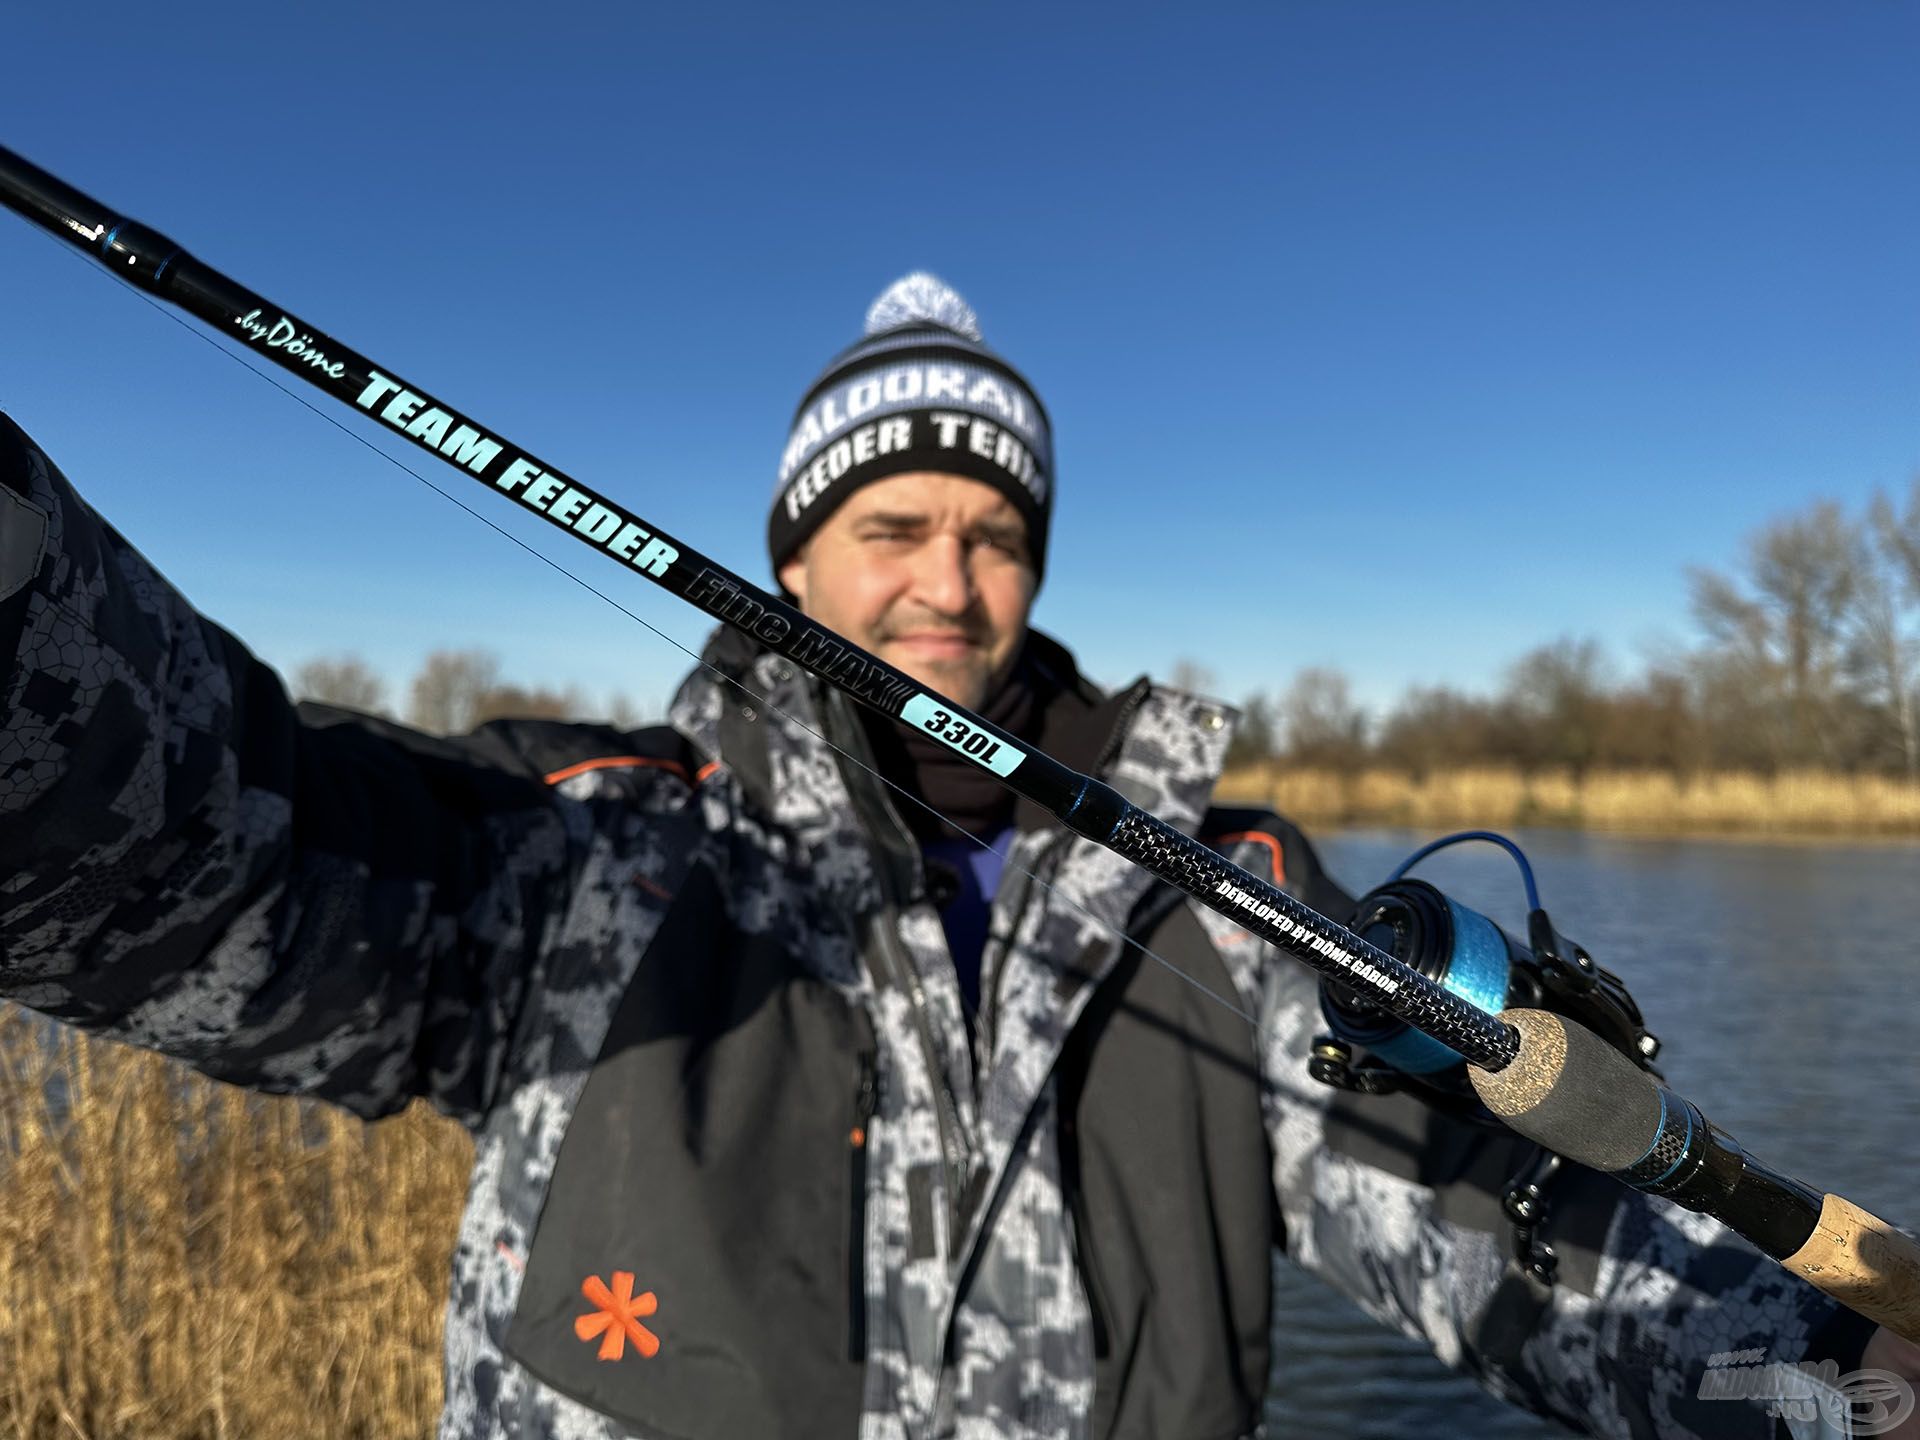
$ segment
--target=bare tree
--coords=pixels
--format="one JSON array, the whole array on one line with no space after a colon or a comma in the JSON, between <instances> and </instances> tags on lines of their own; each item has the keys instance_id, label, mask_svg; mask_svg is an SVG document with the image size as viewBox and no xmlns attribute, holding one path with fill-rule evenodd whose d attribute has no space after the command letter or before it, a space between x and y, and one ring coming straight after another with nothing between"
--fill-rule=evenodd
<instances>
[{"instance_id":1,"label":"bare tree","mask_svg":"<svg viewBox=\"0 0 1920 1440\"><path fill-rule=\"evenodd\" d=\"M293 674L293 689L297 699L314 701L373 714L385 715L385 681L360 657L348 654L330 657L317 657L302 664Z\"/></svg>"},{"instance_id":2,"label":"bare tree","mask_svg":"<svg viewBox=\"0 0 1920 1440\"><path fill-rule=\"evenodd\" d=\"M481 697L497 686L498 659L484 651L442 651L430 653L411 685L408 710L408 721L421 729L444 735L463 734L479 723L478 708Z\"/></svg>"},{"instance_id":3,"label":"bare tree","mask_svg":"<svg viewBox=\"0 0 1920 1440\"><path fill-rule=\"evenodd\" d=\"M646 718L646 714L638 703L624 691L614 691L609 696L603 710L609 723L619 729L631 729L639 727Z\"/></svg>"},{"instance_id":4,"label":"bare tree","mask_svg":"<svg viewBox=\"0 0 1920 1440\"><path fill-rule=\"evenodd\" d=\"M1368 722L1366 711L1353 700L1348 679L1341 671L1328 667L1309 667L1299 671L1279 702L1288 758L1298 764L1348 771L1359 768L1366 758Z\"/></svg>"},{"instance_id":5,"label":"bare tree","mask_svg":"<svg viewBox=\"0 0 1920 1440\"><path fill-rule=\"evenodd\" d=\"M1564 765L1582 773L1599 761L1609 695L1604 654L1597 640L1568 636L1533 650L1510 667L1505 697L1511 710L1522 752L1512 757L1524 764Z\"/></svg>"},{"instance_id":6,"label":"bare tree","mask_svg":"<svg viewBox=\"0 0 1920 1440\"><path fill-rule=\"evenodd\" d=\"M1506 706L1445 687L1413 687L1405 691L1384 720L1374 749L1381 759L1419 776L1448 766L1513 760L1517 752L1514 728Z\"/></svg>"},{"instance_id":7,"label":"bare tree","mask_svg":"<svg viewBox=\"0 0 1920 1440\"><path fill-rule=\"evenodd\" d=\"M1862 556L1860 533L1834 502L1821 502L1803 517L1791 518L1764 529L1755 545L1751 563L1754 586L1774 615L1784 654L1791 696L1804 707L1819 703L1831 683Z\"/></svg>"},{"instance_id":8,"label":"bare tree","mask_svg":"<svg viewBox=\"0 0 1920 1440\"><path fill-rule=\"evenodd\" d=\"M1684 669L1653 659L1640 679L1610 692L1603 707L1596 765L1664 769L1678 776L1702 768L1706 758L1694 701L1695 689Z\"/></svg>"},{"instance_id":9,"label":"bare tree","mask_svg":"<svg viewBox=\"0 0 1920 1440\"><path fill-rule=\"evenodd\" d=\"M1709 641L1712 662L1736 681L1751 687L1756 713L1769 728L1774 763L1835 762L1838 681L1863 553L1861 532L1832 501L1821 501L1806 512L1765 526L1749 540L1744 582L1703 569L1692 572L1693 610Z\"/></svg>"},{"instance_id":10,"label":"bare tree","mask_svg":"<svg viewBox=\"0 0 1920 1440\"><path fill-rule=\"evenodd\" d=\"M1853 627L1847 654L1847 671L1876 722L1874 741L1892 743L1908 778L1920 777L1920 626L1915 623L1913 602L1920 602L1920 480L1915 481L1903 516L1884 492L1876 495L1869 509L1868 540L1855 592Z\"/></svg>"},{"instance_id":11,"label":"bare tree","mask_svg":"<svg viewBox=\"0 0 1920 1440\"><path fill-rule=\"evenodd\" d=\"M511 684L495 684L481 691L473 698L469 728L497 718L536 718L570 720L579 719L583 707L580 693L571 687L559 692L538 688L531 689Z\"/></svg>"},{"instance_id":12,"label":"bare tree","mask_svg":"<svg viewBox=\"0 0 1920 1440\"><path fill-rule=\"evenodd\" d=\"M1908 600L1920 605L1920 475L1911 481L1904 510L1898 509L1890 497L1883 494L1876 496L1870 511L1870 521L1875 541L1890 564L1899 574Z\"/></svg>"},{"instance_id":13,"label":"bare tree","mask_svg":"<svg viewBox=\"0 0 1920 1440\"><path fill-rule=\"evenodd\" d=\"M1278 730L1272 702L1265 695L1255 694L1247 697L1241 708L1240 718L1228 746L1224 764L1229 768L1266 763L1278 754Z\"/></svg>"},{"instance_id":14,"label":"bare tree","mask_svg":"<svg viewBox=\"0 0 1920 1440\"><path fill-rule=\"evenodd\" d=\"M1173 689L1196 695L1210 695L1214 693L1215 679L1211 671L1191 658L1181 657L1175 661L1171 671L1169 683Z\"/></svg>"}]
</instances>

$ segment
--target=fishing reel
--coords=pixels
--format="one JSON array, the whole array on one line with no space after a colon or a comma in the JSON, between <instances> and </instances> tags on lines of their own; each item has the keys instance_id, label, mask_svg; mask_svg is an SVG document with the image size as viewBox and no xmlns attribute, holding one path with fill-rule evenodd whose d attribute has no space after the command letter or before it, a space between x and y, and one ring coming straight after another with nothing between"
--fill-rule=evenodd
<instances>
[{"instance_id":1,"label":"fishing reel","mask_svg":"<svg viewBox=\"0 0 1920 1440\"><path fill-rule=\"evenodd\" d=\"M1380 886L1361 897L1347 926L1368 942L1488 1013L1515 1007L1555 1011L1591 1031L1656 1077L1660 1040L1647 1029L1638 1006L1619 977L1597 964L1585 949L1558 931L1540 901L1531 866L1517 844L1492 832L1468 831L1441 838L1415 852ZM1460 1054L1373 1005L1349 987L1323 979L1319 1000L1329 1031L1315 1038L1308 1067L1312 1079L1360 1096L1408 1092L1433 1108L1468 1123L1504 1128L1476 1097ZM1480 914L1406 872L1438 850L1470 840L1486 841L1509 851L1520 869L1529 905L1525 944ZM1515 1229L1515 1256L1522 1268L1542 1283L1551 1284L1556 1258L1539 1233L1547 1214L1549 1185L1562 1164L1557 1156L1538 1150L1506 1187L1503 1206Z\"/></svg>"}]
</instances>

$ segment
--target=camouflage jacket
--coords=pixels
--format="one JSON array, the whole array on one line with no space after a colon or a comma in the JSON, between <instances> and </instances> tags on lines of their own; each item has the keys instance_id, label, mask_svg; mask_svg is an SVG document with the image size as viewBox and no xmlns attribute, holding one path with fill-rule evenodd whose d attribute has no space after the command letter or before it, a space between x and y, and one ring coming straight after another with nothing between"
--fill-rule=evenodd
<instances>
[{"instance_id":1,"label":"camouflage jacket","mask_svg":"<svg viewBox=\"0 0 1920 1440\"><path fill-rule=\"evenodd\" d=\"M916 850L870 772L846 705L772 657L717 644L652 731L511 721L446 741L344 711L295 710L272 671L200 615L0 416L0 654L8 655L0 763L0 993L51 1016L163 1050L235 1084L319 1096L373 1118L423 1096L472 1128L478 1148L447 1309L445 1437L1218 1438L1256 1434L1269 1367L1270 1257L1276 1245L1504 1396L1599 1435L1769 1435L1760 1410L1691 1398L1710 1352L1751 1348L1795 1360L1835 1315L1828 1301L1709 1222L1586 1177L1560 1200L1562 1280L1547 1290L1515 1271L1497 1195L1523 1155L1506 1137L1458 1129L1407 1103L1351 1116L1302 1070L1318 1011L1309 973L1100 848L1025 815L994 904L979 1022L971 1034ZM1270 816L1208 809L1232 718L1213 704L1141 683L1112 698L1086 691L1091 737L1063 758L1325 908L1342 903L1299 832Z\"/></svg>"}]
</instances>

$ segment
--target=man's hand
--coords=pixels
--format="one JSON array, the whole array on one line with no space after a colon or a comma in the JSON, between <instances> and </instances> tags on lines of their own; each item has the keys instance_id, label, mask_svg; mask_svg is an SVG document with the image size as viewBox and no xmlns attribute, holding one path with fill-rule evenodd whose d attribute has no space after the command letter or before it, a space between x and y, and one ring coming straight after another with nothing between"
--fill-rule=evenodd
<instances>
[{"instance_id":1,"label":"man's hand","mask_svg":"<svg viewBox=\"0 0 1920 1440\"><path fill-rule=\"evenodd\" d=\"M1862 1354L1862 1369L1885 1371L1899 1377L1908 1388L1908 1395L1886 1397L1891 1414L1907 1413L1901 1423L1894 1428L1878 1432L1888 1440L1920 1440L1920 1347L1883 1327L1874 1332Z\"/></svg>"}]
</instances>

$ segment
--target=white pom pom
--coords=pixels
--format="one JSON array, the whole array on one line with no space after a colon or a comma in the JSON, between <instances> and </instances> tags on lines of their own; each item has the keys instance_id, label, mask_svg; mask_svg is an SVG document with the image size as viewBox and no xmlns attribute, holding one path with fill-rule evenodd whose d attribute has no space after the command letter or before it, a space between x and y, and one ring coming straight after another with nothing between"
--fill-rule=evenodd
<instances>
[{"instance_id":1,"label":"white pom pom","mask_svg":"<svg viewBox=\"0 0 1920 1440\"><path fill-rule=\"evenodd\" d=\"M872 303L866 319L866 334L873 335L914 323L933 323L954 331L974 342L982 342L977 315L958 292L928 272L916 271L896 281Z\"/></svg>"}]
</instances>

